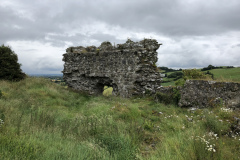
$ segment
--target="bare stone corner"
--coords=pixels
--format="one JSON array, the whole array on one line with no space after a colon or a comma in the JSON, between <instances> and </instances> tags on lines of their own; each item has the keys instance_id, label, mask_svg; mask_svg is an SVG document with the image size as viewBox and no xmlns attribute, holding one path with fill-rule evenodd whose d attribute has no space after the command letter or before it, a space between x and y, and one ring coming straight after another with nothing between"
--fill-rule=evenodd
<instances>
[{"instance_id":1,"label":"bare stone corner","mask_svg":"<svg viewBox=\"0 0 240 160\"><path fill-rule=\"evenodd\" d=\"M154 93L160 85L161 79L161 75L157 68L156 64L157 60L157 54L156 50L161 46L156 40L152 39L145 39L139 42L134 42L128 39L126 43L114 46L109 42L104 42L98 47L93 46L85 47L80 46L78 47L71 47L66 49L67 53L63 54L64 67L63 74L63 78L69 87L73 88L73 89L86 92L90 94L102 94L104 86L108 86L113 87L113 95L119 95L122 97L130 97L134 95L140 95L144 94L148 92Z\"/></svg>"}]
</instances>

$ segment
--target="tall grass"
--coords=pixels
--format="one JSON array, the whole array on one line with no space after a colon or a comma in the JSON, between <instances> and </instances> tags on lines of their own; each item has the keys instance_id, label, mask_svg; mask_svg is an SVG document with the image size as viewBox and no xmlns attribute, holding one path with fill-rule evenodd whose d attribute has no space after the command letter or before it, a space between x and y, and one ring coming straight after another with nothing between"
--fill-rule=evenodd
<instances>
[{"instance_id":1,"label":"tall grass","mask_svg":"<svg viewBox=\"0 0 240 160\"><path fill-rule=\"evenodd\" d=\"M203 159L239 159L240 139L238 135L231 132L230 124L233 120L232 116L238 116L239 112L228 112L220 107L207 110L198 110L193 112L171 105L167 105L156 103L150 97L126 99L110 96L90 96L72 91L42 78L28 78L20 82L14 83L12 82L0 81L0 89L2 93L0 100L0 159L85 159L110 159L131 159ZM214 146L212 150L206 145L207 141ZM213 137L216 133L218 138Z\"/></svg>"},{"instance_id":2,"label":"tall grass","mask_svg":"<svg viewBox=\"0 0 240 160\"><path fill-rule=\"evenodd\" d=\"M229 81L236 82L240 83L240 69L239 67L237 68L231 68L215 69L209 71L214 74L214 78L221 81Z\"/></svg>"}]
</instances>

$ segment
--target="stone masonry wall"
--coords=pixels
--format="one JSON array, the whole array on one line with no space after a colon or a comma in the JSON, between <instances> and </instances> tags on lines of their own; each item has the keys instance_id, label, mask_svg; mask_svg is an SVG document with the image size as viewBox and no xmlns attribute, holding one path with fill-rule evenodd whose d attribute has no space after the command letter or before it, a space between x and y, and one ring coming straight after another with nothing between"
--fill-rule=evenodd
<instances>
[{"instance_id":1,"label":"stone masonry wall","mask_svg":"<svg viewBox=\"0 0 240 160\"><path fill-rule=\"evenodd\" d=\"M150 39L145 39L139 42L134 42L128 39L126 43L117 45L116 47L112 46L110 42L104 42L98 47L93 46L85 47L80 46L78 47L71 47L67 49L67 53L63 54L64 68L63 73L63 77L68 86L73 88L73 89L86 92L90 94L102 94L104 86L109 86L113 87L113 95L119 95L123 97L130 97L134 95L139 95L143 94L147 91L154 93L157 87L160 85L161 79L160 73L158 72L155 64L157 61L157 54L156 50L158 49L160 45L156 40Z\"/></svg>"},{"instance_id":2,"label":"stone masonry wall","mask_svg":"<svg viewBox=\"0 0 240 160\"><path fill-rule=\"evenodd\" d=\"M185 84L181 90L180 91L181 97L178 105L181 107L194 107L201 108L219 106L217 105L222 105L233 108L240 108L240 83L226 82L207 81L201 80L187 80Z\"/></svg>"},{"instance_id":3,"label":"stone masonry wall","mask_svg":"<svg viewBox=\"0 0 240 160\"><path fill-rule=\"evenodd\" d=\"M184 85L183 87L162 87L164 86L158 87L158 88L156 92L159 93L165 94L167 96L172 99L176 96L174 92L174 89L179 91L180 95L180 99L178 105L178 106L183 107L205 108L208 107L223 106L232 108L236 108L240 109L240 83L226 82L207 81L203 80L187 80ZM155 101L160 102L161 102L162 98L161 96L160 98L158 94L155 94Z\"/></svg>"}]
</instances>

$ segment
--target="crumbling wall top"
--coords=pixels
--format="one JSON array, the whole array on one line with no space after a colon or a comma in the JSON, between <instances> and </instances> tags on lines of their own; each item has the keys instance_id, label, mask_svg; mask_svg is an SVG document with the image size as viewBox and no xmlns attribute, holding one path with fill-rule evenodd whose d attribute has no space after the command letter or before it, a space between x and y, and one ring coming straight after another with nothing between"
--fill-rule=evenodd
<instances>
[{"instance_id":1,"label":"crumbling wall top","mask_svg":"<svg viewBox=\"0 0 240 160\"><path fill-rule=\"evenodd\" d=\"M131 49L129 50L140 49L145 49L149 51L155 51L163 44L159 44L156 39L145 39L141 41L137 42L131 41L133 40L128 39L126 42L126 43L121 44L113 45L109 42L108 41L102 42L100 46L98 47L94 46L90 46L84 47L83 46L71 47L67 48L66 51L68 53L79 53L95 52L97 53L101 51L109 51L111 52L115 50L115 51L122 50Z\"/></svg>"}]
</instances>

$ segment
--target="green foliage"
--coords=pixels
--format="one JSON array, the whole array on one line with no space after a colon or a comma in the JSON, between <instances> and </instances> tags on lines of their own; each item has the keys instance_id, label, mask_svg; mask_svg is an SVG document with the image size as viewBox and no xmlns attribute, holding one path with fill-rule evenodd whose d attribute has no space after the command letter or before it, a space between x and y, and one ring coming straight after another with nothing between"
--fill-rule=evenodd
<instances>
[{"instance_id":1,"label":"green foliage","mask_svg":"<svg viewBox=\"0 0 240 160\"><path fill-rule=\"evenodd\" d=\"M155 98L158 102L166 104L170 104L174 103L174 100L173 95L169 94L165 94L160 92L158 92L155 94Z\"/></svg>"},{"instance_id":2,"label":"green foliage","mask_svg":"<svg viewBox=\"0 0 240 160\"><path fill-rule=\"evenodd\" d=\"M152 65L155 69L155 71L159 71L158 67L157 67L156 63L153 63Z\"/></svg>"},{"instance_id":3,"label":"green foliage","mask_svg":"<svg viewBox=\"0 0 240 160\"><path fill-rule=\"evenodd\" d=\"M177 79L182 78L183 74L182 72L174 72L170 74L166 77L171 78L179 78Z\"/></svg>"},{"instance_id":4,"label":"green foliage","mask_svg":"<svg viewBox=\"0 0 240 160\"><path fill-rule=\"evenodd\" d=\"M155 95L155 100L158 102L166 104L176 104L174 105L178 104L179 101L181 96L179 88L175 87L172 88L172 93L167 93L167 94L159 92L158 91Z\"/></svg>"},{"instance_id":5,"label":"green foliage","mask_svg":"<svg viewBox=\"0 0 240 160\"><path fill-rule=\"evenodd\" d=\"M10 47L2 45L1 47L0 45L0 79L14 81L18 81L24 79L26 75L22 71L20 67L21 66L18 62L18 58L17 54L14 53Z\"/></svg>"},{"instance_id":6,"label":"green foliage","mask_svg":"<svg viewBox=\"0 0 240 160\"><path fill-rule=\"evenodd\" d=\"M189 69L187 70L183 70L184 77L185 81L187 79L211 79L210 76L207 75L203 72L199 70L195 69Z\"/></svg>"},{"instance_id":7,"label":"green foliage","mask_svg":"<svg viewBox=\"0 0 240 160\"><path fill-rule=\"evenodd\" d=\"M175 85L178 86L184 86L184 85L186 81L184 79L180 79L176 81L175 80Z\"/></svg>"},{"instance_id":8,"label":"green foliage","mask_svg":"<svg viewBox=\"0 0 240 160\"><path fill-rule=\"evenodd\" d=\"M214 78L214 74L208 71L204 73L207 75L210 75L213 80Z\"/></svg>"},{"instance_id":9,"label":"green foliage","mask_svg":"<svg viewBox=\"0 0 240 160\"><path fill-rule=\"evenodd\" d=\"M159 69L164 71L164 73L171 72L181 71L183 69L180 69L178 70L166 67L159 67Z\"/></svg>"},{"instance_id":10,"label":"green foliage","mask_svg":"<svg viewBox=\"0 0 240 160\"><path fill-rule=\"evenodd\" d=\"M224 67L216 67L212 65L207 66L209 67L203 67L205 68L201 69L201 71L205 71L215 69L219 69Z\"/></svg>"},{"instance_id":11,"label":"green foliage","mask_svg":"<svg viewBox=\"0 0 240 160\"><path fill-rule=\"evenodd\" d=\"M0 99L3 95L1 89L0 91Z\"/></svg>"},{"instance_id":12,"label":"green foliage","mask_svg":"<svg viewBox=\"0 0 240 160\"><path fill-rule=\"evenodd\" d=\"M179 104L177 103L179 102L181 97L180 91L181 90L177 88L173 88L173 97L175 104Z\"/></svg>"}]
</instances>

